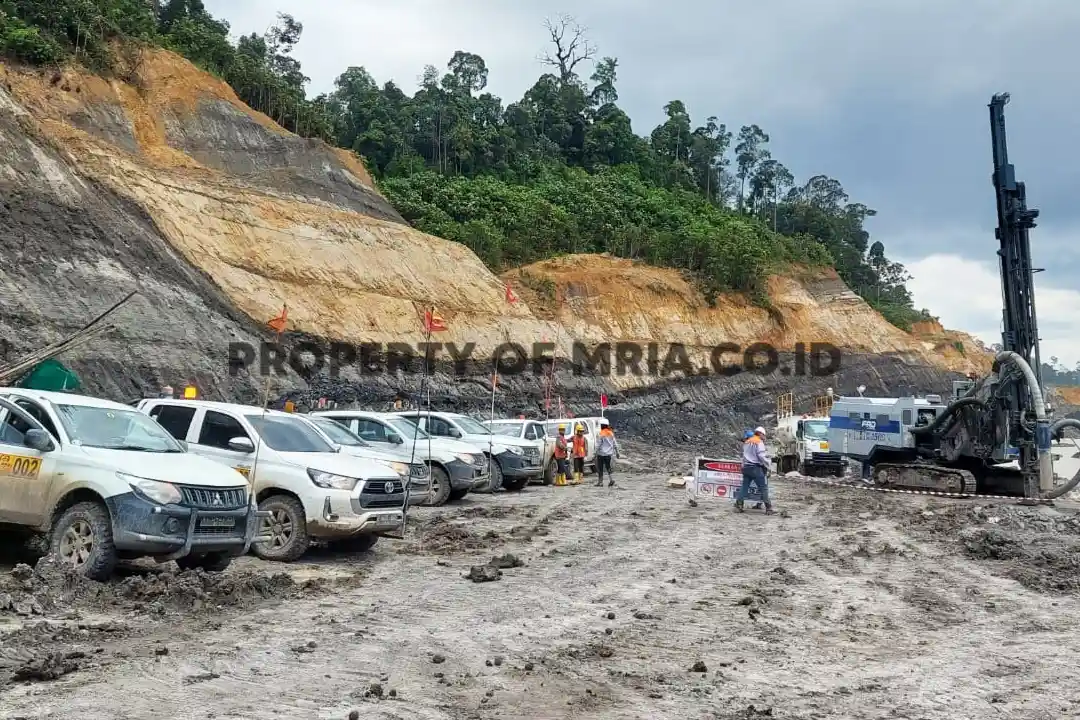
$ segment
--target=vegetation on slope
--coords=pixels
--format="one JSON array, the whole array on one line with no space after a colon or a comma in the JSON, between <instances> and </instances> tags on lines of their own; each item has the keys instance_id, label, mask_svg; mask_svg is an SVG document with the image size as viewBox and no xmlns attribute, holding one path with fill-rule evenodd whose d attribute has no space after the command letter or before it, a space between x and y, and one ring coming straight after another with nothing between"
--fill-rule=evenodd
<instances>
[{"instance_id":1,"label":"vegetation on slope","mask_svg":"<svg viewBox=\"0 0 1080 720\"><path fill-rule=\"evenodd\" d=\"M713 116L695 127L683 102L674 99L665 106L666 120L644 138L634 133L629 116L618 106L616 58L598 58L584 31L568 17L547 25L552 47L545 60L549 68L519 101L506 105L486 90L488 70L483 58L469 52L456 51L443 72L428 65L418 89L411 96L391 81L380 86L363 67L350 67L337 79L333 93L307 98L305 77L291 51L302 35L302 25L286 14L266 35L247 34L232 44L227 23L209 16L200 0L142 0L0 0L0 54L29 63L48 64L74 59L101 71L110 69L110 40L121 39L154 43L173 49L229 82L243 101L300 135L322 138L362 156L399 212L419 229L466 244L495 270L568 252L609 252L691 272L709 297L726 289L758 293L763 274L793 264L833 264L847 284L895 324L906 329L927 314L913 309L905 268L886 259L882 242L871 242L863 224L875 211L849 199L839 182L821 174L801 183L768 151L769 135L754 124L733 132ZM593 68L588 83L578 74L585 67Z\"/></svg>"}]
</instances>

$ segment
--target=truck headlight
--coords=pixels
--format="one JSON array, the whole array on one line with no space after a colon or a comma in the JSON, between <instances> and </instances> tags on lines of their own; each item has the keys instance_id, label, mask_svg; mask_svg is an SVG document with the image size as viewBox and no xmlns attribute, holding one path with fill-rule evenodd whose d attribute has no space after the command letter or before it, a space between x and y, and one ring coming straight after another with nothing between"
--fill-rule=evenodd
<instances>
[{"instance_id":1,"label":"truck headlight","mask_svg":"<svg viewBox=\"0 0 1080 720\"><path fill-rule=\"evenodd\" d=\"M408 463L394 461L385 463L399 475L404 476L408 476L410 473L410 469Z\"/></svg>"},{"instance_id":2,"label":"truck headlight","mask_svg":"<svg viewBox=\"0 0 1080 720\"><path fill-rule=\"evenodd\" d=\"M117 472L117 476L132 487L133 491L151 501L162 505L178 503L183 499L180 491L175 485L165 482L153 480L123 473Z\"/></svg>"},{"instance_id":3,"label":"truck headlight","mask_svg":"<svg viewBox=\"0 0 1080 720\"><path fill-rule=\"evenodd\" d=\"M519 447L513 446L507 446L506 451L518 456L521 456L523 453L523 449Z\"/></svg>"},{"instance_id":4,"label":"truck headlight","mask_svg":"<svg viewBox=\"0 0 1080 720\"><path fill-rule=\"evenodd\" d=\"M473 455L469 454L461 453L463 454L456 454L455 457L459 460L467 464L472 465L476 464L476 460Z\"/></svg>"},{"instance_id":5,"label":"truck headlight","mask_svg":"<svg viewBox=\"0 0 1080 720\"><path fill-rule=\"evenodd\" d=\"M319 487L326 489L338 489L352 491L360 480L360 479L335 474L310 468L308 468L307 472L312 482Z\"/></svg>"}]
</instances>

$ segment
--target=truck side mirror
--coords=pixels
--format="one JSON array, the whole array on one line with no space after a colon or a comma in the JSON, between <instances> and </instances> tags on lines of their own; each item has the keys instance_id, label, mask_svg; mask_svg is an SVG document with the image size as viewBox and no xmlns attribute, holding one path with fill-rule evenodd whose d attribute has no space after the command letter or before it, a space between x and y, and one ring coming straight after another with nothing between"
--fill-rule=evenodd
<instances>
[{"instance_id":1,"label":"truck side mirror","mask_svg":"<svg viewBox=\"0 0 1080 720\"><path fill-rule=\"evenodd\" d=\"M403 444L403 440L401 436L395 433L391 433L387 435L387 441L392 444L398 445Z\"/></svg>"},{"instance_id":2,"label":"truck side mirror","mask_svg":"<svg viewBox=\"0 0 1080 720\"><path fill-rule=\"evenodd\" d=\"M36 428L31 428L25 434L23 440L25 446L41 452L47 452L53 449L53 443L49 435L46 431Z\"/></svg>"},{"instance_id":3,"label":"truck side mirror","mask_svg":"<svg viewBox=\"0 0 1080 720\"><path fill-rule=\"evenodd\" d=\"M457 438L461 438L462 436L461 432L457 428L451 427L448 432L451 437Z\"/></svg>"},{"instance_id":4,"label":"truck side mirror","mask_svg":"<svg viewBox=\"0 0 1080 720\"><path fill-rule=\"evenodd\" d=\"M249 438L243 437L235 437L229 440L228 445L229 449L238 452L245 453L249 453L253 452L255 448L253 443Z\"/></svg>"}]
</instances>

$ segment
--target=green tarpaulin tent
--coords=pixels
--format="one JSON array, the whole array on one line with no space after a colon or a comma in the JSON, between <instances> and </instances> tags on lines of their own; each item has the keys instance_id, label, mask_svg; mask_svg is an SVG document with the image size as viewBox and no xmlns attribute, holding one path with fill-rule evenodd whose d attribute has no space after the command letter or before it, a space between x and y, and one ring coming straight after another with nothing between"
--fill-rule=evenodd
<instances>
[{"instance_id":1,"label":"green tarpaulin tent","mask_svg":"<svg viewBox=\"0 0 1080 720\"><path fill-rule=\"evenodd\" d=\"M37 365L25 376L16 383L16 387L49 391L73 391L78 390L80 385L78 377L75 373L54 359L48 359Z\"/></svg>"}]
</instances>

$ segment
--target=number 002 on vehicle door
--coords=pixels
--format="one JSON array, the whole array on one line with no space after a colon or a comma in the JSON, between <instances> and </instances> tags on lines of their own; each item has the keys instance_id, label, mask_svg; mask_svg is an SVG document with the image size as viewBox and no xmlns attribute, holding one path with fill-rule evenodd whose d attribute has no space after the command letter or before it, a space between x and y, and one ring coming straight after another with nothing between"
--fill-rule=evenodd
<instances>
[{"instance_id":1,"label":"number 002 on vehicle door","mask_svg":"<svg viewBox=\"0 0 1080 720\"><path fill-rule=\"evenodd\" d=\"M41 463L41 459L36 457L22 456L9 454L0 454L0 475L6 475L27 478L32 478L36 477L40 469Z\"/></svg>"}]
</instances>

